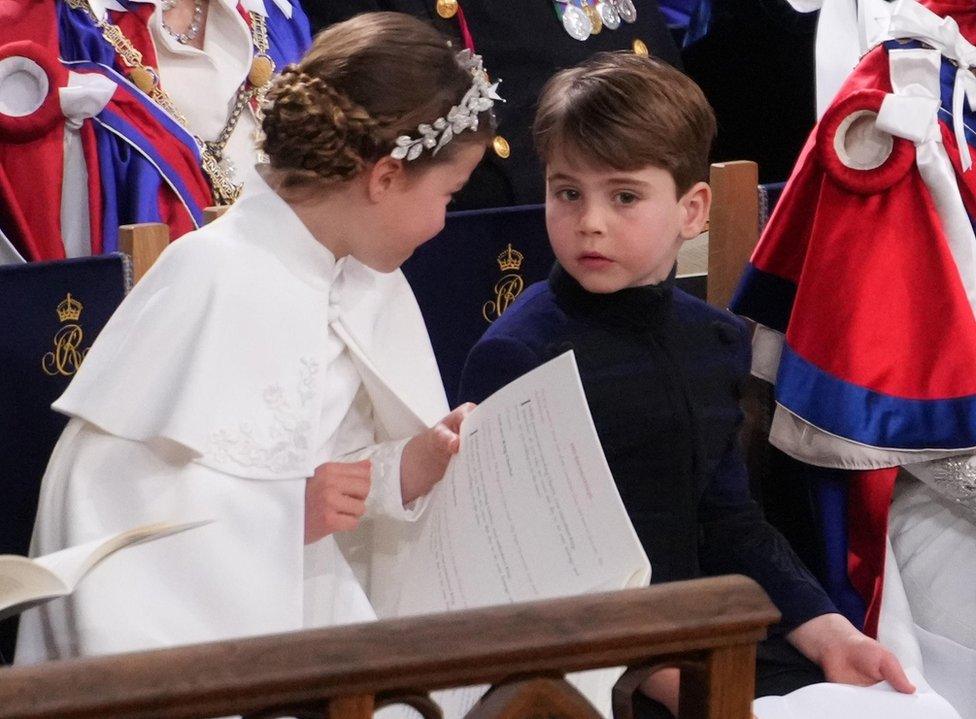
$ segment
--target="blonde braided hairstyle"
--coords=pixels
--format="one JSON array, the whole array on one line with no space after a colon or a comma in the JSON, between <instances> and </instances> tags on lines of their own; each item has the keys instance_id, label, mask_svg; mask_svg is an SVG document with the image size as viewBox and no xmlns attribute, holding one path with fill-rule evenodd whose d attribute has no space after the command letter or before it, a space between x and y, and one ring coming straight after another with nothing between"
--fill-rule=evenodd
<instances>
[{"instance_id":1,"label":"blonde braided hairstyle","mask_svg":"<svg viewBox=\"0 0 976 719\"><path fill-rule=\"evenodd\" d=\"M263 148L274 168L284 171L284 186L331 184L351 180L369 164L390 153L399 135L415 133L418 125L442 116L459 101L471 85L471 76L459 63L455 52L437 31L416 18L399 12L366 13L332 26L318 35L303 61L285 68L269 90L263 123ZM408 164L408 171L451 159L457 147L470 142L489 143L494 128L493 118L487 116L479 125L478 131L464 133L435 156L424 152L424 157Z\"/></svg>"}]
</instances>

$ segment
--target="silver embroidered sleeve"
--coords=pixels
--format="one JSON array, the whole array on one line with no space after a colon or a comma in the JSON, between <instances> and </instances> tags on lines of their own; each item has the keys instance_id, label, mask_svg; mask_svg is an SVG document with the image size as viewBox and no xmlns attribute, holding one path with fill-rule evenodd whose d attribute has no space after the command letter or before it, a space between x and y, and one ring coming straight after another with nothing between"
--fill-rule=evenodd
<instances>
[{"instance_id":1,"label":"silver embroidered sleeve","mask_svg":"<svg viewBox=\"0 0 976 719\"><path fill-rule=\"evenodd\" d=\"M969 455L953 457L912 465L905 466L905 470L926 484L942 496L961 505L971 512L976 521L976 456Z\"/></svg>"}]
</instances>

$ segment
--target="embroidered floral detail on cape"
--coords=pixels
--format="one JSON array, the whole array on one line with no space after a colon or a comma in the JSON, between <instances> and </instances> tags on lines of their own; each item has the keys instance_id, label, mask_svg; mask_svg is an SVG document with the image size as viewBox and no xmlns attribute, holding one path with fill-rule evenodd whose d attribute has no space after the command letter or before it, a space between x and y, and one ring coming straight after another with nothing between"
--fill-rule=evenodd
<instances>
[{"instance_id":1,"label":"embroidered floral detail on cape","mask_svg":"<svg viewBox=\"0 0 976 719\"><path fill-rule=\"evenodd\" d=\"M241 421L236 429L223 428L213 432L210 438L213 458L219 462L235 464L242 467L267 469L275 473L304 469L307 462L309 450L308 436L312 428L309 414L316 391L319 366L316 360L302 357L297 388L291 395L278 383L267 386L262 393L262 398L270 416L267 422Z\"/></svg>"}]
</instances>

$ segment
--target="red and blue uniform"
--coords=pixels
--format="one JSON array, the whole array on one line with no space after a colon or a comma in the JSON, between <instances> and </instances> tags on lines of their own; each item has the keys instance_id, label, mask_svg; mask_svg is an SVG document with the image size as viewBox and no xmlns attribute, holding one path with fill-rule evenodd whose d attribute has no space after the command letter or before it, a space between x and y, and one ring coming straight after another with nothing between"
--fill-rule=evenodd
<instances>
[{"instance_id":1,"label":"red and blue uniform","mask_svg":"<svg viewBox=\"0 0 976 719\"><path fill-rule=\"evenodd\" d=\"M186 129L128 79L128 69L85 11L60 0L52 3L35 0L9 0L0 11L0 61L9 58L25 58L46 77L46 95L38 108L26 116L0 115L0 228L19 253L29 261L64 258L61 209L65 166L64 144L66 129L63 92L72 76L99 75L114 84L116 88L100 108L79 120L89 200L90 242L92 254L118 250L118 225L145 222L164 222L176 238L202 224L203 208L215 204L213 192L201 166L197 142ZM296 0L292 0L290 18L271 0L266 3L269 53L278 68L298 60L310 43L308 22ZM108 21L117 25L141 54L144 65L156 67L156 54L147 23L156 6L145 2L121 2L126 12L108 10ZM246 22L251 20L246 10L238 8Z\"/></svg>"},{"instance_id":2,"label":"red and blue uniform","mask_svg":"<svg viewBox=\"0 0 976 719\"><path fill-rule=\"evenodd\" d=\"M951 11L955 21L945 22L916 4L909 24L891 26L894 39L871 50L849 77L809 139L742 280L730 308L780 335L780 352L775 377L777 410L771 441L792 456L812 464L852 470L849 500L851 508L848 566L854 586L871 602L866 628L873 629L879 608L887 510L897 466L972 451L976 444L976 323L973 308L976 268L972 218L976 216L976 173L965 169L967 156L976 157L976 115L965 98L967 57L955 57L975 51L966 38L976 38L976 8L930 1L927 8L942 16ZM908 110L931 107L931 125ZM966 130L956 132L960 118Z\"/></svg>"}]
</instances>

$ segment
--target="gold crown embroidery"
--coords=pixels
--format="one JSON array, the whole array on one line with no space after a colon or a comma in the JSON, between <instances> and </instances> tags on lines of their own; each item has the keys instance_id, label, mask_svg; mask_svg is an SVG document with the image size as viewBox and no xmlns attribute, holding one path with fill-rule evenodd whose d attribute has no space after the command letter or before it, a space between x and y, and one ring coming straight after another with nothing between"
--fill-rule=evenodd
<instances>
[{"instance_id":1,"label":"gold crown embroidery","mask_svg":"<svg viewBox=\"0 0 976 719\"><path fill-rule=\"evenodd\" d=\"M523 253L513 249L510 242L505 250L500 254L497 259L499 267L503 272L514 271L520 270L524 257Z\"/></svg>"},{"instance_id":2,"label":"gold crown embroidery","mask_svg":"<svg viewBox=\"0 0 976 719\"><path fill-rule=\"evenodd\" d=\"M66 297L57 307L57 312L60 322L73 321L77 321L80 317L83 307L81 303L75 299L68 293Z\"/></svg>"},{"instance_id":3,"label":"gold crown embroidery","mask_svg":"<svg viewBox=\"0 0 976 719\"><path fill-rule=\"evenodd\" d=\"M499 267L504 274L495 284L493 288L494 299L483 304L482 315L486 322L491 323L501 315L514 301L524 288L524 280L518 273L524 260L524 254L515 249L509 243L506 249L498 255L497 262Z\"/></svg>"},{"instance_id":4,"label":"gold crown embroidery","mask_svg":"<svg viewBox=\"0 0 976 719\"><path fill-rule=\"evenodd\" d=\"M75 374L87 353L87 349L82 350L81 345L85 335L80 325L74 323L80 319L83 308L83 304L68 293L65 299L57 305L56 312L62 325L54 335L52 351L46 353L42 359L42 369L49 376L70 376Z\"/></svg>"}]
</instances>

